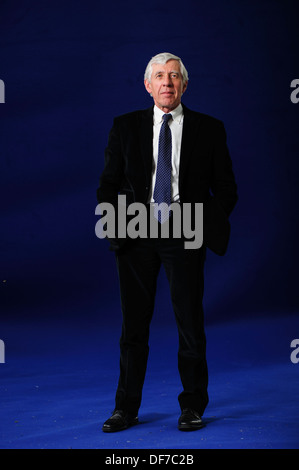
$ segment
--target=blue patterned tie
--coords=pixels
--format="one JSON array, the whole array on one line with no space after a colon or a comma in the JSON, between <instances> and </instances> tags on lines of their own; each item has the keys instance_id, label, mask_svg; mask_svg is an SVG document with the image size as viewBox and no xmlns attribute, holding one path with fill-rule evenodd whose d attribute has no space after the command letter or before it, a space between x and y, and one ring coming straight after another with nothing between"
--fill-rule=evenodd
<instances>
[{"instance_id":1,"label":"blue patterned tie","mask_svg":"<svg viewBox=\"0 0 299 470\"><path fill-rule=\"evenodd\" d=\"M156 180L153 197L156 204L165 203L169 206L171 203L171 191L172 151L172 137L168 122L172 118L172 114L163 114L163 122L161 126L159 138L158 157L156 177ZM155 205L155 215L161 224L162 223L169 218L169 211L167 207L163 210L157 211Z\"/></svg>"}]
</instances>

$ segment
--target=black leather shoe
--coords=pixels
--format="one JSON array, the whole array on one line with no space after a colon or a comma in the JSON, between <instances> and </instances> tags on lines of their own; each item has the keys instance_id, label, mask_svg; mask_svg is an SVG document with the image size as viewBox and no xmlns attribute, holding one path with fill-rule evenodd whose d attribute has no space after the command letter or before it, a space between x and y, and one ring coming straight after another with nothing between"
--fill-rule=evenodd
<instances>
[{"instance_id":1,"label":"black leather shoe","mask_svg":"<svg viewBox=\"0 0 299 470\"><path fill-rule=\"evenodd\" d=\"M188 409L183 409L180 417L178 423L178 429L182 431L192 431L200 429L204 426L204 424L199 413L192 409L186 408Z\"/></svg>"},{"instance_id":2,"label":"black leather shoe","mask_svg":"<svg viewBox=\"0 0 299 470\"><path fill-rule=\"evenodd\" d=\"M103 425L102 430L105 432L116 432L127 429L128 428L138 423L138 417L136 416L130 415L122 410L115 410L112 415Z\"/></svg>"}]
</instances>

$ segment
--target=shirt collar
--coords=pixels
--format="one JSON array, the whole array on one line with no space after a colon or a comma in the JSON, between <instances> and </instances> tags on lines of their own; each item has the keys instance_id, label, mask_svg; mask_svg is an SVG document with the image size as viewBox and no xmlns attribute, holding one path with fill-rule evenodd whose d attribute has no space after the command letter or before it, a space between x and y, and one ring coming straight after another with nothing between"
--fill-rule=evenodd
<instances>
[{"instance_id":1,"label":"shirt collar","mask_svg":"<svg viewBox=\"0 0 299 470\"><path fill-rule=\"evenodd\" d=\"M183 115L183 108L181 104L181 103L173 110L172 110L170 114L172 115L173 120L180 124L182 123ZM157 124L158 124L162 122L162 118L165 113L159 108L155 105L154 108L154 123Z\"/></svg>"}]
</instances>

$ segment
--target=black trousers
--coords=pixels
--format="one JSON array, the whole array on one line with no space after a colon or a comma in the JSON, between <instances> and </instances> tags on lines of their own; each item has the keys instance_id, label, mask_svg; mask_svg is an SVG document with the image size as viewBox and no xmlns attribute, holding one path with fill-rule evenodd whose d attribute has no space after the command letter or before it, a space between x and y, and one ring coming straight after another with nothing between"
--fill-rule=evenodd
<instances>
[{"instance_id":1,"label":"black trousers","mask_svg":"<svg viewBox=\"0 0 299 470\"><path fill-rule=\"evenodd\" d=\"M186 408L193 408L202 415L208 403L208 374L206 358L206 342L202 301L203 297L205 248L195 249L185 249L183 240L174 238L164 239L148 239L128 240L128 244L116 254L117 265L120 284L121 304L123 317L122 332L120 340L120 373L118 386L115 399L116 409L122 409L137 415L141 402L143 385L147 366L148 352L149 329L154 307L157 278L161 265L164 266L169 283L172 303L179 335L178 366L183 389L178 398L181 409Z\"/></svg>"}]
</instances>

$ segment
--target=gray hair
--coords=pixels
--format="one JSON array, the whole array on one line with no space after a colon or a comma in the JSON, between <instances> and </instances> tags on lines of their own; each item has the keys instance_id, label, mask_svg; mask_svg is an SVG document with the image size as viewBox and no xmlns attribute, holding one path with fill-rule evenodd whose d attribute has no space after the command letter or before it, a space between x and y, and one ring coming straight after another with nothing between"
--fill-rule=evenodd
<instances>
[{"instance_id":1,"label":"gray hair","mask_svg":"<svg viewBox=\"0 0 299 470\"><path fill-rule=\"evenodd\" d=\"M151 80L152 70L152 65L155 64L165 64L170 60L176 60L179 62L180 66L181 73L183 78L183 83L185 84L188 80L188 73L180 57L174 55L170 53L164 52L166 53L160 53L154 56L149 62L146 68L144 76L144 80L147 80L150 84Z\"/></svg>"}]
</instances>

